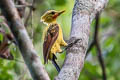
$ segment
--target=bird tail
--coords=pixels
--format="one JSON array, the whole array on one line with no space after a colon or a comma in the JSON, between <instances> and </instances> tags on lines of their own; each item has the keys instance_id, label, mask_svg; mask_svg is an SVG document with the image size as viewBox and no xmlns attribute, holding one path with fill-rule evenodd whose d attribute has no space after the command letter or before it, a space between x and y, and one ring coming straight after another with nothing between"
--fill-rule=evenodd
<instances>
[{"instance_id":1,"label":"bird tail","mask_svg":"<svg viewBox=\"0 0 120 80\"><path fill-rule=\"evenodd\" d=\"M59 73L60 72L60 68L58 64L56 63L55 59L57 59L55 55L53 54L52 64L53 64L58 72Z\"/></svg>"}]
</instances>

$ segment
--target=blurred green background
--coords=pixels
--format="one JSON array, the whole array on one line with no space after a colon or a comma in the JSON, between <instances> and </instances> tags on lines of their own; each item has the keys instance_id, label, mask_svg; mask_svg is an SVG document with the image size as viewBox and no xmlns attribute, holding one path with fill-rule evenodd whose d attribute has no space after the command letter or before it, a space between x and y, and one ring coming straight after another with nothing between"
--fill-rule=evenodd
<instances>
[{"instance_id":1,"label":"blurred green background","mask_svg":"<svg viewBox=\"0 0 120 80\"><path fill-rule=\"evenodd\" d=\"M102 53L106 67L107 76L108 80L120 80L120 0L109 0L109 2L106 8L102 13L100 18L100 22L99 37ZM42 62L43 63L42 47L43 41L42 37L42 33L46 25L41 22L40 21L40 17L48 10L53 10L51 9L58 10L66 10L66 12L60 16L57 20L58 22L61 26L63 30L64 39L68 41L69 37L71 25L72 10L74 5L74 0L36 0L35 7L36 5L36 9L33 13L33 18L32 22L29 19L29 24L27 28L27 30L30 36L33 41L35 48L39 55ZM0 59L0 80L32 80L28 71L24 63L20 61L24 61L23 60L17 46L16 48L14 44L10 46L10 49L15 58L19 61L12 61ZM90 52L85 61L85 64L83 69L80 75L79 80L102 80L102 71L97 58L97 52L95 46ZM50 76L51 80L53 80L58 73L50 61L49 63L45 65L45 67ZM65 52L62 54L57 54L58 59L57 60L58 64L61 66L62 66L65 56ZM89 43L93 39L94 27L95 20L94 22L93 20L93 24L91 24L90 40ZM27 15L29 9L27 7L26 12ZM30 2L32 1L28 0L26 1ZM31 22L32 24L32 28L31 26Z\"/></svg>"}]
</instances>

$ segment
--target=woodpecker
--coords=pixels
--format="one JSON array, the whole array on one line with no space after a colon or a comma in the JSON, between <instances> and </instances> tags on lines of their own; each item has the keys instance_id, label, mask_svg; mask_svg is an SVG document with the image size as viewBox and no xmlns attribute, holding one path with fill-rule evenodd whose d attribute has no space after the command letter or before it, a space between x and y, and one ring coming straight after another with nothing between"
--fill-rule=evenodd
<instances>
[{"instance_id":1,"label":"woodpecker","mask_svg":"<svg viewBox=\"0 0 120 80\"><path fill-rule=\"evenodd\" d=\"M57 53L58 53L62 52L61 47L61 46L65 46L65 48L68 44L63 40L63 35L61 26L58 24L56 20L58 17L59 16L66 11L64 10L60 11L50 10L48 11L44 14L43 15L41 18L41 21L46 24L47 24L47 26L44 31L43 34L44 38L43 49L44 63L44 64L48 63L48 60L52 61L53 64L56 68L58 72L60 71L60 67L58 65L55 60L58 58L54 55Z\"/></svg>"}]
</instances>

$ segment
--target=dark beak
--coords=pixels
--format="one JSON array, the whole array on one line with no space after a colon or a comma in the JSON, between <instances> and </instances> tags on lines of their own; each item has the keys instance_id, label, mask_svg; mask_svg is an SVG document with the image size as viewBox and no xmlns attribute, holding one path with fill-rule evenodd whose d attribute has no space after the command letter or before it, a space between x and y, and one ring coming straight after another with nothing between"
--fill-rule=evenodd
<instances>
[{"instance_id":1,"label":"dark beak","mask_svg":"<svg viewBox=\"0 0 120 80\"><path fill-rule=\"evenodd\" d=\"M66 11L64 10L60 11L59 10L58 15L60 15Z\"/></svg>"}]
</instances>

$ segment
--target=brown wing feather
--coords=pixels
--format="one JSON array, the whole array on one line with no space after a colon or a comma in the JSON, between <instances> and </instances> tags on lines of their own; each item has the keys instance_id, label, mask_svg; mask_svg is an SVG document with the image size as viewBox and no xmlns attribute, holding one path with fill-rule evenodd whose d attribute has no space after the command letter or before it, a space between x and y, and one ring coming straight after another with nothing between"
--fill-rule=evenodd
<instances>
[{"instance_id":1,"label":"brown wing feather","mask_svg":"<svg viewBox=\"0 0 120 80\"><path fill-rule=\"evenodd\" d=\"M56 24L52 24L51 26L50 24L49 30L48 28L47 35L46 34L44 42L43 47L43 51L44 59L44 63L48 62L48 59L50 51L53 45L57 39L59 32L59 26Z\"/></svg>"}]
</instances>

